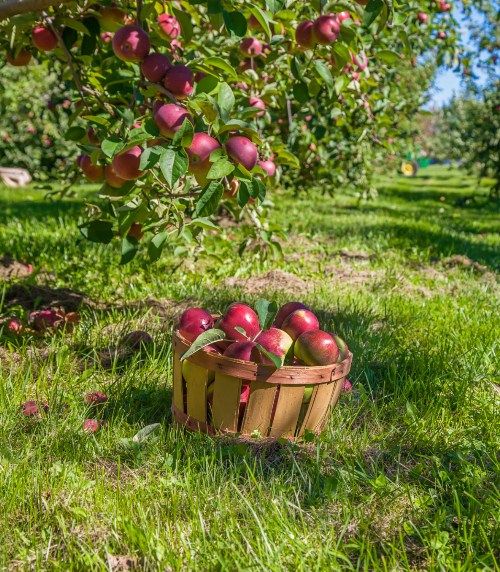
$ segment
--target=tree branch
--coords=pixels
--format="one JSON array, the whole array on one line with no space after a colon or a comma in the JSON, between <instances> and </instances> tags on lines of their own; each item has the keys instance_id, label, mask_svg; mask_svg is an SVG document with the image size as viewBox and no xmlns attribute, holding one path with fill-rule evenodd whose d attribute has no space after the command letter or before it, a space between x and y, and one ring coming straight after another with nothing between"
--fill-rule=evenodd
<instances>
[{"instance_id":1,"label":"tree branch","mask_svg":"<svg viewBox=\"0 0 500 572\"><path fill-rule=\"evenodd\" d=\"M66 3L70 0L5 0L0 3L0 21L4 20L13 16L29 12L40 12L51 6L57 6L64 3Z\"/></svg>"}]
</instances>

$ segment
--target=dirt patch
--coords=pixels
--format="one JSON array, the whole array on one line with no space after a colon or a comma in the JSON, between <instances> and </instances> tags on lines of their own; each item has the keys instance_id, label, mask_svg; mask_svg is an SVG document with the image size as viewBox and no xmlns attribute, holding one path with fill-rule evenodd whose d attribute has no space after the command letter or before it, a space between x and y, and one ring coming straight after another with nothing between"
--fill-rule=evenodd
<instances>
[{"instance_id":1,"label":"dirt patch","mask_svg":"<svg viewBox=\"0 0 500 572\"><path fill-rule=\"evenodd\" d=\"M442 264L447 267L451 268L455 267L470 268L478 272L483 273L488 271L487 266L481 264L473 260L466 256L462 255L455 255L442 260Z\"/></svg>"},{"instance_id":2,"label":"dirt patch","mask_svg":"<svg viewBox=\"0 0 500 572\"><path fill-rule=\"evenodd\" d=\"M7 281L16 279L25 278L29 276L33 273L33 268L31 264L27 264L13 259L7 256L3 256L0 260L0 281Z\"/></svg>"},{"instance_id":3,"label":"dirt patch","mask_svg":"<svg viewBox=\"0 0 500 572\"><path fill-rule=\"evenodd\" d=\"M5 367L6 368L14 366L19 366L22 362L22 356L18 353L14 351L10 351L0 346L0 369Z\"/></svg>"},{"instance_id":4,"label":"dirt patch","mask_svg":"<svg viewBox=\"0 0 500 572\"><path fill-rule=\"evenodd\" d=\"M257 294L264 292L276 292L278 291L290 293L296 295L302 295L311 291L315 287L310 281L306 281L291 273L280 270L272 270L263 275L247 278L230 278L224 281L225 287L244 289L246 293L250 295Z\"/></svg>"},{"instance_id":5,"label":"dirt patch","mask_svg":"<svg viewBox=\"0 0 500 572\"><path fill-rule=\"evenodd\" d=\"M140 559L138 557L129 555L115 555L107 554L107 561L110 572L124 572L134 570L138 570L142 567Z\"/></svg>"},{"instance_id":6,"label":"dirt patch","mask_svg":"<svg viewBox=\"0 0 500 572\"><path fill-rule=\"evenodd\" d=\"M342 258L350 259L365 260L369 260L374 258L374 254L371 254L363 251L353 250L342 249L339 253Z\"/></svg>"},{"instance_id":7,"label":"dirt patch","mask_svg":"<svg viewBox=\"0 0 500 572\"><path fill-rule=\"evenodd\" d=\"M179 317L182 312L188 308L196 304L196 300L189 298L180 301L169 299L160 299L158 300L150 298L143 301L131 302L119 307L119 309L138 310L149 310L151 314L169 320L174 320Z\"/></svg>"},{"instance_id":8,"label":"dirt patch","mask_svg":"<svg viewBox=\"0 0 500 572\"><path fill-rule=\"evenodd\" d=\"M336 266L330 265L325 268L325 274L336 282L341 282L342 284L355 285L362 285L379 280L382 276L382 271L372 270L360 269L344 263L342 266Z\"/></svg>"}]
</instances>

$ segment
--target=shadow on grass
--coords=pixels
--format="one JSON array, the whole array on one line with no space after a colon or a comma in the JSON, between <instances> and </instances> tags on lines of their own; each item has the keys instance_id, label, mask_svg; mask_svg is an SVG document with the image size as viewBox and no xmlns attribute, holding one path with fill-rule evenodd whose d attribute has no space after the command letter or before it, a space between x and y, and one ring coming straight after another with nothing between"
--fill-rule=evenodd
<instances>
[{"instance_id":1,"label":"shadow on grass","mask_svg":"<svg viewBox=\"0 0 500 572\"><path fill-rule=\"evenodd\" d=\"M69 199L53 201L36 199L32 200L15 201L0 199L0 224L8 224L13 218L18 219L37 219L43 221L47 221L47 219L57 219L61 217L76 217L81 214L86 202L85 200Z\"/></svg>"}]
</instances>

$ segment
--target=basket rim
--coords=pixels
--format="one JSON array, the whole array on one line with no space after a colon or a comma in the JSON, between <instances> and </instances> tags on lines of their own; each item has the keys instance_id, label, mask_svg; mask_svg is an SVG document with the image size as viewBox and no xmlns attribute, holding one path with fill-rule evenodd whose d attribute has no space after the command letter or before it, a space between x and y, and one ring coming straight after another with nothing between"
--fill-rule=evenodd
<instances>
[{"instance_id":1,"label":"basket rim","mask_svg":"<svg viewBox=\"0 0 500 572\"><path fill-rule=\"evenodd\" d=\"M270 365L257 364L205 351L199 351L187 358L190 363L234 377L251 381L261 381L278 385L314 385L336 381L348 375L352 363L353 355L349 350L343 362L321 366L295 366L285 365L278 369ZM179 357L188 350L191 345L176 329L174 333L174 349L179 353Z\"/></svg>"}]
</instances>

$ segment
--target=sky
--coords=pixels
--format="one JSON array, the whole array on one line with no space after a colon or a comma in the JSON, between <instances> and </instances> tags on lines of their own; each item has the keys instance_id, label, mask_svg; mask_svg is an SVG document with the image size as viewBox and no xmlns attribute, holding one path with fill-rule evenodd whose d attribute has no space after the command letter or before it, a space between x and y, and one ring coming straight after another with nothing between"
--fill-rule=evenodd
<instances>
[{"instance_id":1,"label":"sky","mask_svg":"<svg viewBox=\"0 0 500 572\"><path fill-rule=\"evenodd\" d=\"M443 69L438 71L431 93L431 98L429 104L425 107L441 107L448 102L449 102L453 95L461 92L460 76L451 70Z\"/></svg>"}]
</instances>

